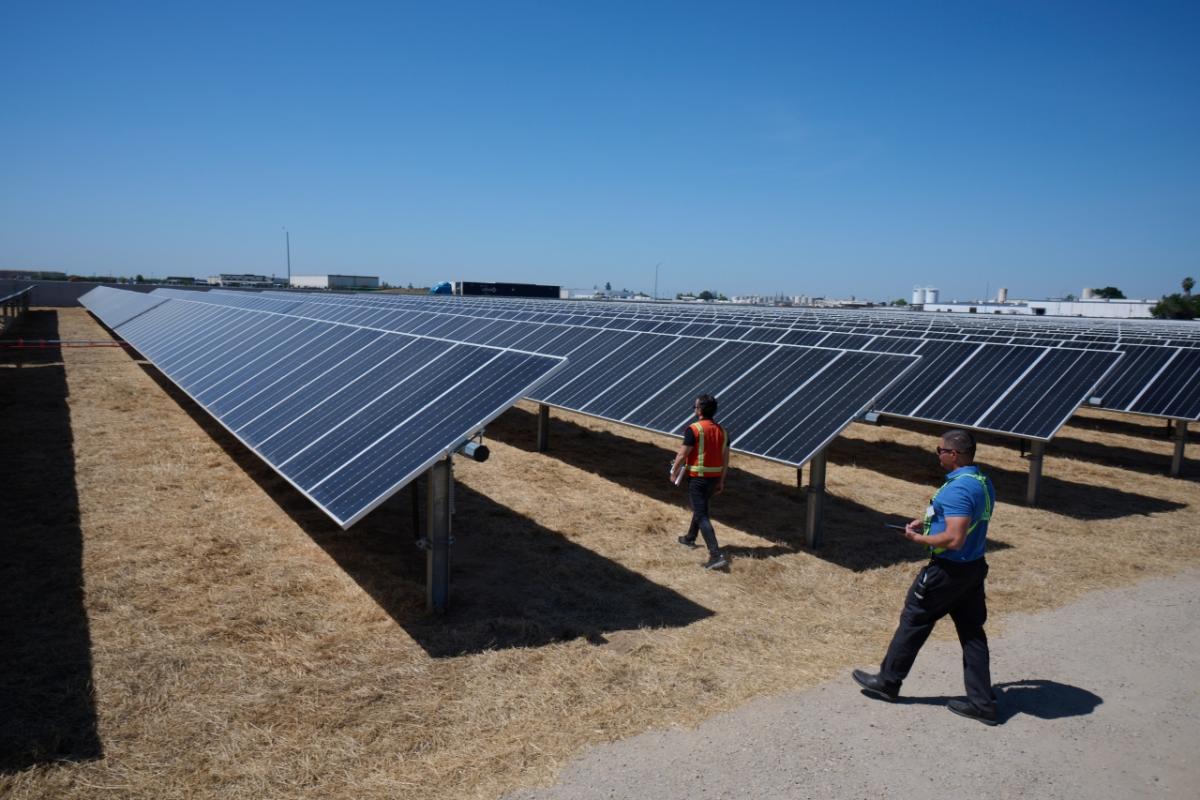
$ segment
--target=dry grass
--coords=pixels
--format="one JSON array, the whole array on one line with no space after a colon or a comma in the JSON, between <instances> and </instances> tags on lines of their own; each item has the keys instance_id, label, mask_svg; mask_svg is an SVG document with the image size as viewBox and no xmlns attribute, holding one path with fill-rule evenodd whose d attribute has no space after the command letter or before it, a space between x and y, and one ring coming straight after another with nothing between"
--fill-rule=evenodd
<instances>
[{"instance_id":1,"label":"dry grass","mask_svg":"<svg viewBox=\"0 0 1200 800\"><path fill-rule=\"evenodd\" d=\"M40 364L0 368L0 406L7 449L0 591L0 641L16 643L0 655L0 794L9 797L350 797L493 798L520 785L546 782L582 747L656 727L691 724L757 696L804 688L880 658L921 552L887 533L880 522L918 512L938 482L931 429L854 425L830 450L826 546L815 553L803 547L804 506L793 469L743 457L714 507L718 535L735 558L731 574L709 574L673 540L687 523L683 492L664 479L670 439L561 412L553 415L551 454L534 453L535 416L516 408L491 426L489 463L458 462L451 614L432 620L423 613L424 556L412 547L410 496L404 492L349 532L341 532L204 416L119 349L67 350ZM1171 450L1160 423L1088 411L1047 449L1043 509L1023 507L1026 465L1012 442L986 440L979 458L999 486L990 587L993 631L1008 613L1056 607L1085 592L1200 563L1195 460L1182 481L1164 477ZM42 313L64 339L98 339L104 334L81 309Z\"/></svg>"}]
</instances>

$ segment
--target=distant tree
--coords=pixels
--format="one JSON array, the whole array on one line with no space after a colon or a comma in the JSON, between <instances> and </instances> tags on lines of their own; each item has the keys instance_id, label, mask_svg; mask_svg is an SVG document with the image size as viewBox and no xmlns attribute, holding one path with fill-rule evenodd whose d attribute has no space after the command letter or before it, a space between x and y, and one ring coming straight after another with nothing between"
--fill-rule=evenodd
<instances>
[{"instance_id":1,"label":"distant tree","mask_svg":"<svg viewBox=\"0 0 1200 800\"><path fill-rule=\"evenodd\" d=\"M1063 299L1068 302L1076 301L1076 296L1072 293L1067 293Z\"/></svg>"},{"instance_id":2,"label":"distant tree","mask_svg":"<svg viewBox=\"0 0 1200 800\"><path fill-rule=\"evenodd\" d=\"M699 299L706 302L716 299L716 295L709 290L702 290L698 296Z\"/></svg>"},{"instance_id":3,"label":"distant tree","mask_svg":"<svg viewBox=\"0 0 1200 800\"><path fill-rule=\"evenodd\" d=\"M1125 295L1119 288L1111 286L1094 289L1096 297L1113 300L1116 299L1126 299Z\"/></svg>"},{"instance_id":4,"label":"distant tree","mask_svg":"<svg viewBox=\"0 0 1200 800\"><path fill-rule=\"evenodd\" d=\"M139 284L145 283L145 279L143 275L139 273L135 278L135 282Z\"/></svg>"},{"instance_id":5,"label":"distant tree","mask_svg":"<svg viewBox=\"0 0 1200 800\"><path fill-rule=\"evenodd\" d=\"M1191 297L1191 291L1195 284L1195 282L1193 278L1189 276L1184 278L1181 282L1185 297Z\"/></svg>"},{"instance_id":6,"label":"distant tree","mask_svg":"<svg viewBox=\"0 0 1200 800\"><path fill-rule=\"evenodd\" d=\"M612 291L612 287L611 282L606 282L605 287L605 291L611 292Z\"/></svg>"},{"instance_id":7,"label":"distant tree","mask_svg":"<svg viewBox=\"0 0 1200 800\"><path fill-rule=\"evenodd\" d=\"M903 298L899 298L893 301L892 301L891 305L898 307L905 307L908 305L908 301Z\"/></svg>"},{"instance_id":8,"label":"distant tree","mask_svg":"<svg viewBox=\"0 0 1200 800\"><path fill-rule=\"evenodd\" d=\"M1200 298L1187 296L1177 293L1164 297L1151 308L1151 314L1157 319L1190 320L1200 316Z\"/></svg>"}]
</instances>

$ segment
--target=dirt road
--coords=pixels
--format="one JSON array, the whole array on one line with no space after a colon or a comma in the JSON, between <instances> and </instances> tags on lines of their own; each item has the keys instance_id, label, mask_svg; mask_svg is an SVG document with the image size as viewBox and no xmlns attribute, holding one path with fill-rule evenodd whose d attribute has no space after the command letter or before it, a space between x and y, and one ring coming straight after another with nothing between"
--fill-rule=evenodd
<instances>
[{"instance_id":1,"label":"dirt road","mask_svg":"<svg viewBox=\"0 0 1200 800\"><path fill-rule=\"evenodd\" d=\"M1002 725L992 728L950 714L944 703L962 692L960 654L956 643L930 640L895 705L861 695L849 676L798 694L763 699L709 720L698 728L654 732L590 750L566 768L557 786L510 795L511 800L762 798L1035 798L1039 800L1196 797L1200 774L1200 572L1193 570L1171 578L1146 580L1128 588L1096 592L1065 608L1037 615L1009 617L1000 636L992 636L993 678L1000 692Z\"/></svg>"}]
</instances>

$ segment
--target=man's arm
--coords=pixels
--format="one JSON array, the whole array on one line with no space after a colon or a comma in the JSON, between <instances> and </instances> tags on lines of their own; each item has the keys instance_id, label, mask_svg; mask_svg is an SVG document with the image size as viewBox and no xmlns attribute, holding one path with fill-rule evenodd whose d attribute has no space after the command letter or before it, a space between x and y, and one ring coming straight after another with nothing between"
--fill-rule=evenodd
<instances>
[{"instance_id":1,"label":"man's arm","mask_svg":"<svg viewBox=\"0 0 1200 800\"><path fill-rule=\"evenodd\" d=\"M670 479L673 483L677 481L680 473L685 466L693 448L685 443L681 445L677 451L671 470Z\"/></svg>"},{"instance_id":2,"label":"man's arm","mask_svg":"<svg viewBox=\"0 0 1200 800\"><path fill-rule=\"evenodd\" d=\"M720 473L718 485L715 491L716 495L722 493L724 488L727 473L729 465L729 458L730 450L727 438L724 445L722 460L722 469Z\"/></svg>"},{"instance_id":3,"label":"man's arm","mask_svg":"<svg viewBox=\"0 0 1200 800\"><path fill-rule=\"evenodd\" d=\"M946 530L939 534L928 536L922 535L918 521L914 520L910 522L904 533L904 538L935 548L945 548L951 550L959 550L966 541L970 518L966 516L946 516Z\"/></svg>"}]
</instances>

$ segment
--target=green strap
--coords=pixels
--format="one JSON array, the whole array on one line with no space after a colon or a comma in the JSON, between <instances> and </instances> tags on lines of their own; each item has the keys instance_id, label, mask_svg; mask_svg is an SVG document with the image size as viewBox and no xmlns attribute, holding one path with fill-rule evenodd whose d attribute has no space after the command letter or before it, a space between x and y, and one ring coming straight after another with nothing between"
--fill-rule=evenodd
<instances>
[{"instance_id":1,"label":"green strap","mask_svg":"<svg viewBox=\"0 0 1200 800\"><path fill-rule=\"evenodd\" d=\"M991 520L994 504L991 496L988 491L987 477L979 472L970 472L961 474L944 483L935 494L934 498L944 489L959 478L968 477L978 481L983 489L984 501L984 510L979 519L970 523L967 532L968 536L975 531L979 522L986 522ZM923 535L929 536L932 524L932 513L923 520ZM946 552L947 548L939 548L929 547L930 551L936 555Z\"/></svg>"}]
</instances>

